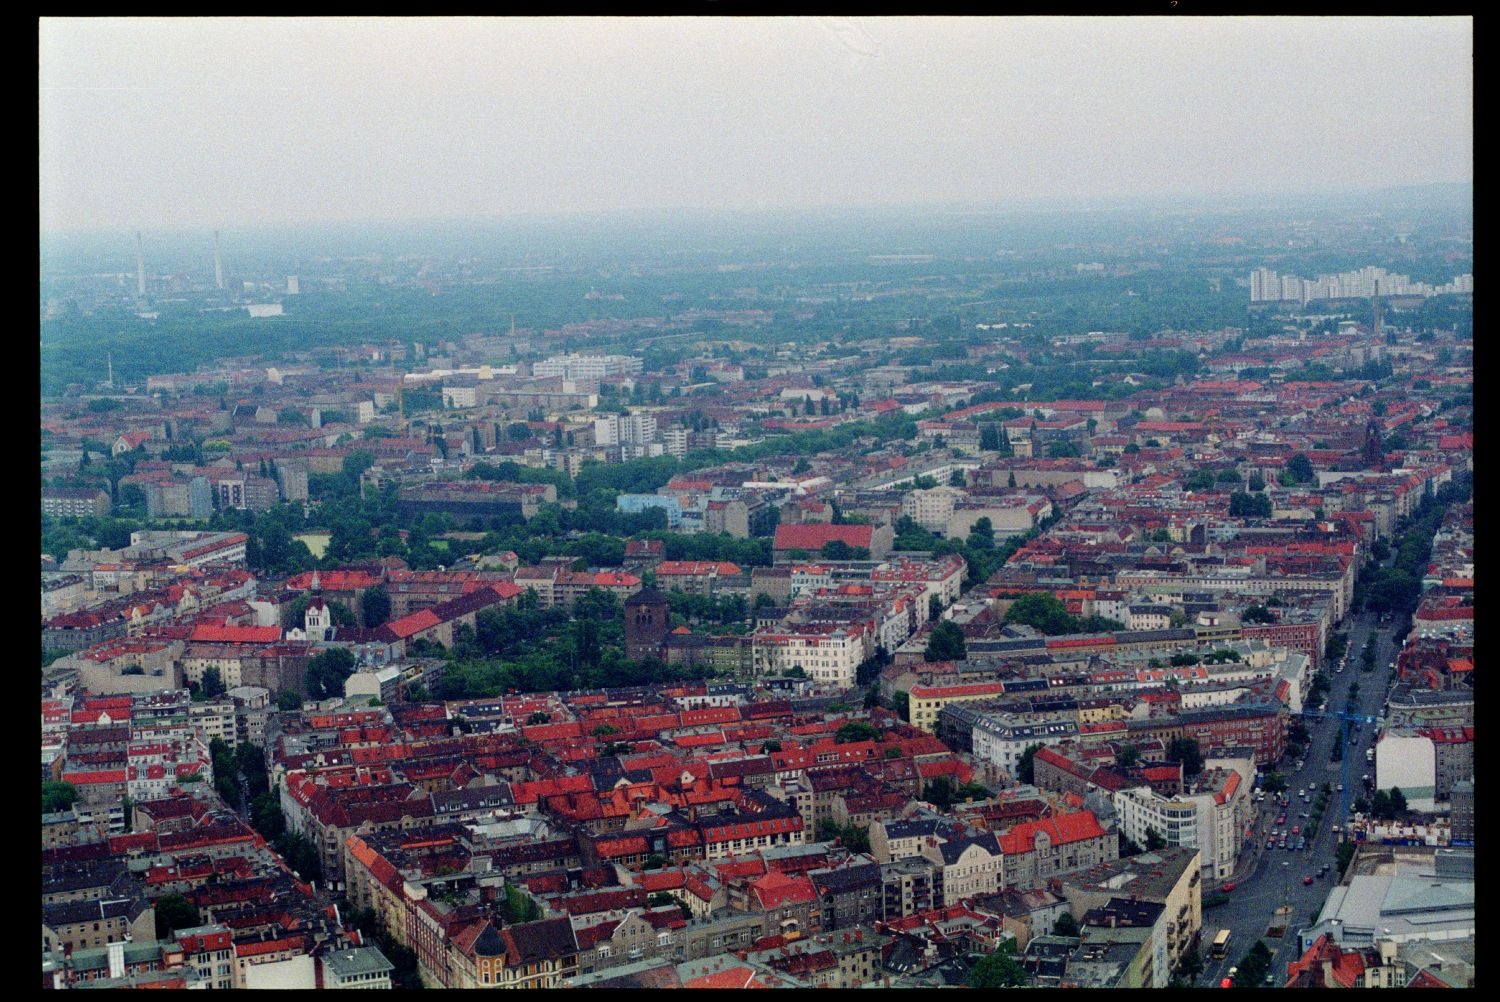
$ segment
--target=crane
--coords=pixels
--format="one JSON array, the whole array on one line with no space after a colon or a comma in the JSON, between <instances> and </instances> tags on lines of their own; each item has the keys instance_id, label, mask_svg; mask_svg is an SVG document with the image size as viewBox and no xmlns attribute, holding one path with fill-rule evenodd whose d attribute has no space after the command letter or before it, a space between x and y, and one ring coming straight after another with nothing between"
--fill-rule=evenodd
<instances>
[{"instance_id":1,"label":"crane","mask_svg":"<svg viewBox=\"0 0 1500 1002\"><path fill-rule=\"evenodd\" d=\"M1340 825L1346 824L1348 816L1348 805L1350 789L1348 778L1349 759L1347 753L1347 740L1350 722L1376 724L1379 720L1369 714L1334 711L1326 711L1304 708L1298 715L1306 718L1323 719L1336 719L1340 721L1341 782L1342 791L1340 797Z\"/></svg>"}]
</instances>

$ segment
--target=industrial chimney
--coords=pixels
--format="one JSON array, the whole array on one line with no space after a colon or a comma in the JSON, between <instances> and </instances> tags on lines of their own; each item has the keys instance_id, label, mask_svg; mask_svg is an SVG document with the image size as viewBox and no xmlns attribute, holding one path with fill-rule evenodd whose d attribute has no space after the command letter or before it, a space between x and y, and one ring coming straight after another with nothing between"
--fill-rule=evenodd
<instances>
[{"instance_id":1,"label":"industrial chimney","mask_svg":"<svg viewBox=\"0 0 1500 1002\"><path fill-rule=\"evenodd\" d=\"M220 235L217 229L214 233L214 253L215 275L216 289L223 291L224 285L220 245Z\"/></svg>"},{"instance_id":2,"label":"industrial chimney","mask_svg":"<svg viewBox=\"0 0 1500 1002\"><path fill-rule=\"evenodd\" d=\"M144 297L146 293L142 237L140 231L137 231L136 237L137 241L138 287L138 295Z\"/></svg>"}]
</instances>

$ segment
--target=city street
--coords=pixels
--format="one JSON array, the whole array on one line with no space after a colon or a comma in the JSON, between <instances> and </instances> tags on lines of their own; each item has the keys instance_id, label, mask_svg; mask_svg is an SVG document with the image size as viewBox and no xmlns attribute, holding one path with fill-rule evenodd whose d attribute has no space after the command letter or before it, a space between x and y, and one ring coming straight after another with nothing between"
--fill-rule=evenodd
<instances>
[{"instance_id":1,"label":"city street","mask_svg":"<svg viewBox=\"0 0 1500 1002\"><path fill-rule=\"evenodd\" d=\"M1279 923L1277 909L1286 907L1286 932L1281 938L1266 941L1274 956L1272 969L1279 979L1298 954L1296 932L1312 922L1338 878L1335 854L1339 839L1330 829L1336 824L1343 828L1347 822L1337 789L1343 772L1341 763L1333 760L1341 722L1335 719L1306 719L1310 742L1300 771L1295 760L1284 760L1277 769L1288 783L1285 824L1274 824L1282 809L1271 795L1258 807L1252 839L1232 882L1236 885L1227 904L1204 911L1202 938L1206 967L1197 984L1215 986L1271 926ZM1395 656L1391 637L1399 622L1379 626L1375 614L1361 614L1350 621L1347 668L1338 674L1336 663L1325 666L1333 680L1324 711L1343 711L1351 684L1360 682L1354 711L1378 717L1393 675L1388 666ZM1376 725L1362 724L1356 732L1351 725L1347 749L1347 780L1349 804L1364 793L1361 776L1374 770L1364 759L1375 738ZM1288 831L1296 824L1308 839L1306 850L1265 849L1266 836L1273 828ZM1317 832L1309 833L1303 814L1312 812L1318 790L1326 781L1332 791ZM1232 932L1227 956L1221 962L1205 955L1216 933L1227 926ZM1359 669L1361 650L1372 632L1377 638L1375 671L1367 673ZM1317 869L1326 862L1330 867L1323 879L1316 879ZM1306 789L1314 803L1304 803L1297 790ZM1204 885L1205 896L1219 887L1217 883ZM1302 884L1305 876L1315 876L1312 886Z\"/></svg>"}]
</instances>

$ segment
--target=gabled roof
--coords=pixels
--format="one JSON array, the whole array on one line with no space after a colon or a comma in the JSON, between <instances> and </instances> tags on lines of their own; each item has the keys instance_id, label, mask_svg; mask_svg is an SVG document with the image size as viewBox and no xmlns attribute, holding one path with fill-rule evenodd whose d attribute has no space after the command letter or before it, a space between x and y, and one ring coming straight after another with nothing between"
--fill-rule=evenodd
<instances>
[{"instance_id":1,"label":"gabled roof","mask_svg":"<svg viewBox=\"0 0 1500 1002\"><path fill-rule=\"evenodd\" d=\"M1022 823L1000 837L1001 850L1008 855L1026 853L1035 850L1035 837L1040 832L1046 834L1053 846L1102 837L1106 834L1091 811L1080 811L1073 813Z\"/></svg>"}]
</instances>

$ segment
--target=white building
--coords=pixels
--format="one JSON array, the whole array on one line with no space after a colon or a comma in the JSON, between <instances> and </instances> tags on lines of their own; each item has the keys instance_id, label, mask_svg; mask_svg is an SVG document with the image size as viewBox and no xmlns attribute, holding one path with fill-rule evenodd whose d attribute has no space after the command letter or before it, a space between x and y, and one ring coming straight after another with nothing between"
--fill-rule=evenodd
<instances>
[{"instance_id":1,"label":"white building","mask_svg":"<svg viewBox=\"0 0 1500 1002\"><path fill-rule=\"evenodd\" d=\"M967 495L962 489L949 486L939 486L928 489L920 489L907 492L901 499L901 514L909 517L924 529L936 533L946 532L957 501Z\"/></svg>"},{"instance_id":2,"label":"white building","mask_svg":"<svg viewBox=\"0 0 1500 1002\"><path fill-rule=\"evenodd\" d=\"M655 416L641 411L622 415L610 415L593 421L594 443L599 446L632 445L643 445L655 442L657 430ZM682 443L685 451L685 437Z\"/></svg>"},{"instance_id":3,"label":"white building","mask_svg":"<svg viewBox=\"0 0 1500 1002\"><path fill-rule=\"evenodd\" d=\"M755 675L779 675L795 667L801 667L808 678L840 688L849 688L855 684L856 670L864 657L864 639L860 631L847 628L838 628L824 632L793 633L770 630L756 633L753 637L753 662Z\"/></svg>"},{"instance_id":4,"label":"white building","mask_svg":"<svg viewBox=\"0 0 1500 1002\"><path fill-rule=\"evenodd\" d=\"M1154 830L1169 846L1194 848L1199 851L1204 877L1221 879L1233 873L1242 842L1241 830L1251 816L1250 783L1237 769L1207 769L1198 777L1197 792L1173 797L1164 796L1146 786L1115 792L1113 799L1122 832L1135 844L1145 846L1149 832Z\"/></svg>"},{"instance_id":5,"label":"white building","mask_svg":"<svg viewBox=\"0 0 1500 1002\"><path fill-rule=\"evenodd\" d=\"M559 377L569 380L598 380L608 376L633 374L641 372L643 367L642 359L630 356L565 354L551 357L533 365L533 375L539 377Z\"/></svg>"},{"instance_id":6,"label":"white building","mask_svg":"<svg viewBox=\"0 0 1500 1002\"><path fill-rule=\"evenodd\" d=\"M449 386L445 385L442 390L443 403L445 408L455 409L472 408L478 405L477 387L471 386Z\"/></svg>"}]
</instances>

